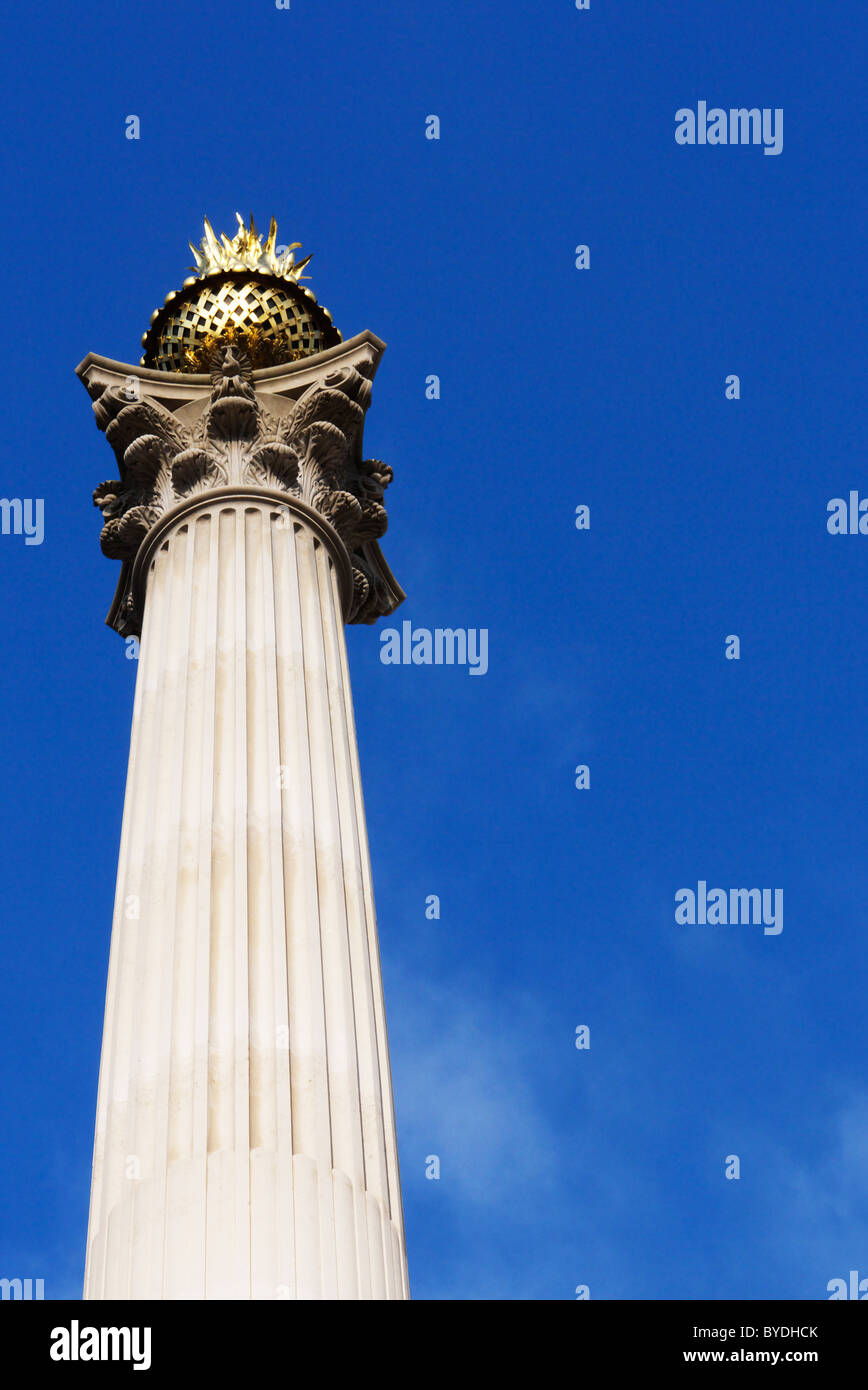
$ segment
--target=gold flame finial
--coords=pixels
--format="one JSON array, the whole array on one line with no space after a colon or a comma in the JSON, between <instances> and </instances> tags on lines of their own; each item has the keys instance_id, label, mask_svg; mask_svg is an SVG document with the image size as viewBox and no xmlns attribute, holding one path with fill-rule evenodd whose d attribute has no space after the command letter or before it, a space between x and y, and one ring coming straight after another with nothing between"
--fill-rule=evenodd
<instances>
[{"instance_id":1,"label":"gold flame finial","mask_svg":"<svg viewBox=\"0 0 868 1390\"><path fill-rule=\"evenodd\" d=\"M262 237L256 231L252 213L248 230L240 213L236 213L238 231L231 241L224 232L217 238L208 219L204 219L205 234L198 249L190 242L198 278L225 271L241 270L262 272L295 283L308 278L301 273L311 259L311 254L296 264L294 253L302 243L294 243L284 248L276 248L277 226L275 219L271 218L267 242L263 248Z\"/></svg>"},{"instance_id":2,"label":"gold flame finial","mask_svg":"<svg viewBox=\"0 0 868 1390\"><path fill-rule=\"evenodd\" d=\"M297 262L294 255L301 243L277 247L277 222L271 218L267 240L257 230L251 213L248 227L237 212L238 231L231 240L225 233L218 237L207 217L204 221L204 235L198 249L191 243L196 273L185 280L180 290L171 292L151 317L151 324L143 339L144 354L142 364L162 371L207 372L215 343L237 343L248 355L255 370L294 361L323 351L342 341L327 309L318 304L312 289L300 282L311 255Z\"/></svg>"}]
</instances>

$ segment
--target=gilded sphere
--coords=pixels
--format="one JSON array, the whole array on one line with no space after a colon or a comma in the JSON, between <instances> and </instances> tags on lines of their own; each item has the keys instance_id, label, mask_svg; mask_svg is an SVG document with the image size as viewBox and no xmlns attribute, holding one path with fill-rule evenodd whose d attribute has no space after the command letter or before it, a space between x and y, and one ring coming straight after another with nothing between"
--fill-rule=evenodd
<instances>
[{"instance_id":1,"label":"gilded sphere","mask_svg":"<svg viewBox=\"0 0 868 1390\"><path fill-rule=\"evenodd\" d=\"M219 340L239 341L249 353L254 368L303 358L341 342L341 336L332 324L329 312L317 304L312 292L292 280L279 279L269 273L229 270L198 278L167 298L163 308L157 311L143 340L144 365L171 372L207 372L210 352Z\"/></svg>"}]
</instances>

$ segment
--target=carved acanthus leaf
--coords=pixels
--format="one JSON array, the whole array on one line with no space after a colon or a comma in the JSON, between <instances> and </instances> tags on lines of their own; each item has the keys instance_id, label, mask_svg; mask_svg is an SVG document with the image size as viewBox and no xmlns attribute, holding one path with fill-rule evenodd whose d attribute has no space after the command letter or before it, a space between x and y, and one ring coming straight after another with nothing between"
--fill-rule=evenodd
<instances>
[{"instance_id":1,"label":"carved acanthus leaf","mask_svg":"<svg viewBox=\"0 0 868 1390\"><path fill-rule=\"evenodd\" d=\"M193 446L176 455L171 468L172 485L176 496L180 499L225 483L228 476L225 468L213 453L197 446Z\"/></svg>"},{"instance_id":2,"label":"carved acanthus leaf","mask_svg":"<svg viewBox=\"0 0 868 1390\"><path fill-rule=\"evenodd\" d=\"M247 474L250 480L269 486L281 487L294 492L299 491L299 461L296 453L291 447L277 440L272 440L258 447L251 452L247 465Z\"/></svg>"}]
</instances>

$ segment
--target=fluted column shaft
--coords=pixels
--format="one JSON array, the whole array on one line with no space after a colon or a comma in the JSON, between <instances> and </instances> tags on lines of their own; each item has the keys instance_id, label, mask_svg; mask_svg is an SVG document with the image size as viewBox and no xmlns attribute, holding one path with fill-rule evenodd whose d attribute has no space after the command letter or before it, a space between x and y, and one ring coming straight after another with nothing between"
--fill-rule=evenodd
<instances>
[{"instance_id":1,"label":"fluted column shaft","mask_svg":"<svg viewBox=\"0 0 868 1390\"><path fill-rule=\"evenodd\" d=\"M97 1116L85 1298L406 1298L408 1291L393 1106L373 896L334 546L301 515L251 491L245 497L203 497L164 527L149 559L110 961Z\"/></svg>"}]
</instances>

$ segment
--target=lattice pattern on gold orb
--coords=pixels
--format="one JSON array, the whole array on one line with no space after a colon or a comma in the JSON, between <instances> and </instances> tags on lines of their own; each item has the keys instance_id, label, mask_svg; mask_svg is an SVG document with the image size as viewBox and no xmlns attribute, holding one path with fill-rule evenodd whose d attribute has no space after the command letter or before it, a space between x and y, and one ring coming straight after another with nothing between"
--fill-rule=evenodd
<instances>
[{"instance_id":1,"label":"lattice pattern on gold orb","mask_svg":"<svg viewBox=\"0 0 868 1390\"><path fill-rule=\"evenodd\" d=\"M254 330L260 341L271 346L273 360L292 360L317 353L341 340L328 315L305 291L270 277L228 276L206 277L166 303L145 338L145 364L163 370L185 372L200 371L208 347L230 329Z\"/></svg>"}]
</instances>

